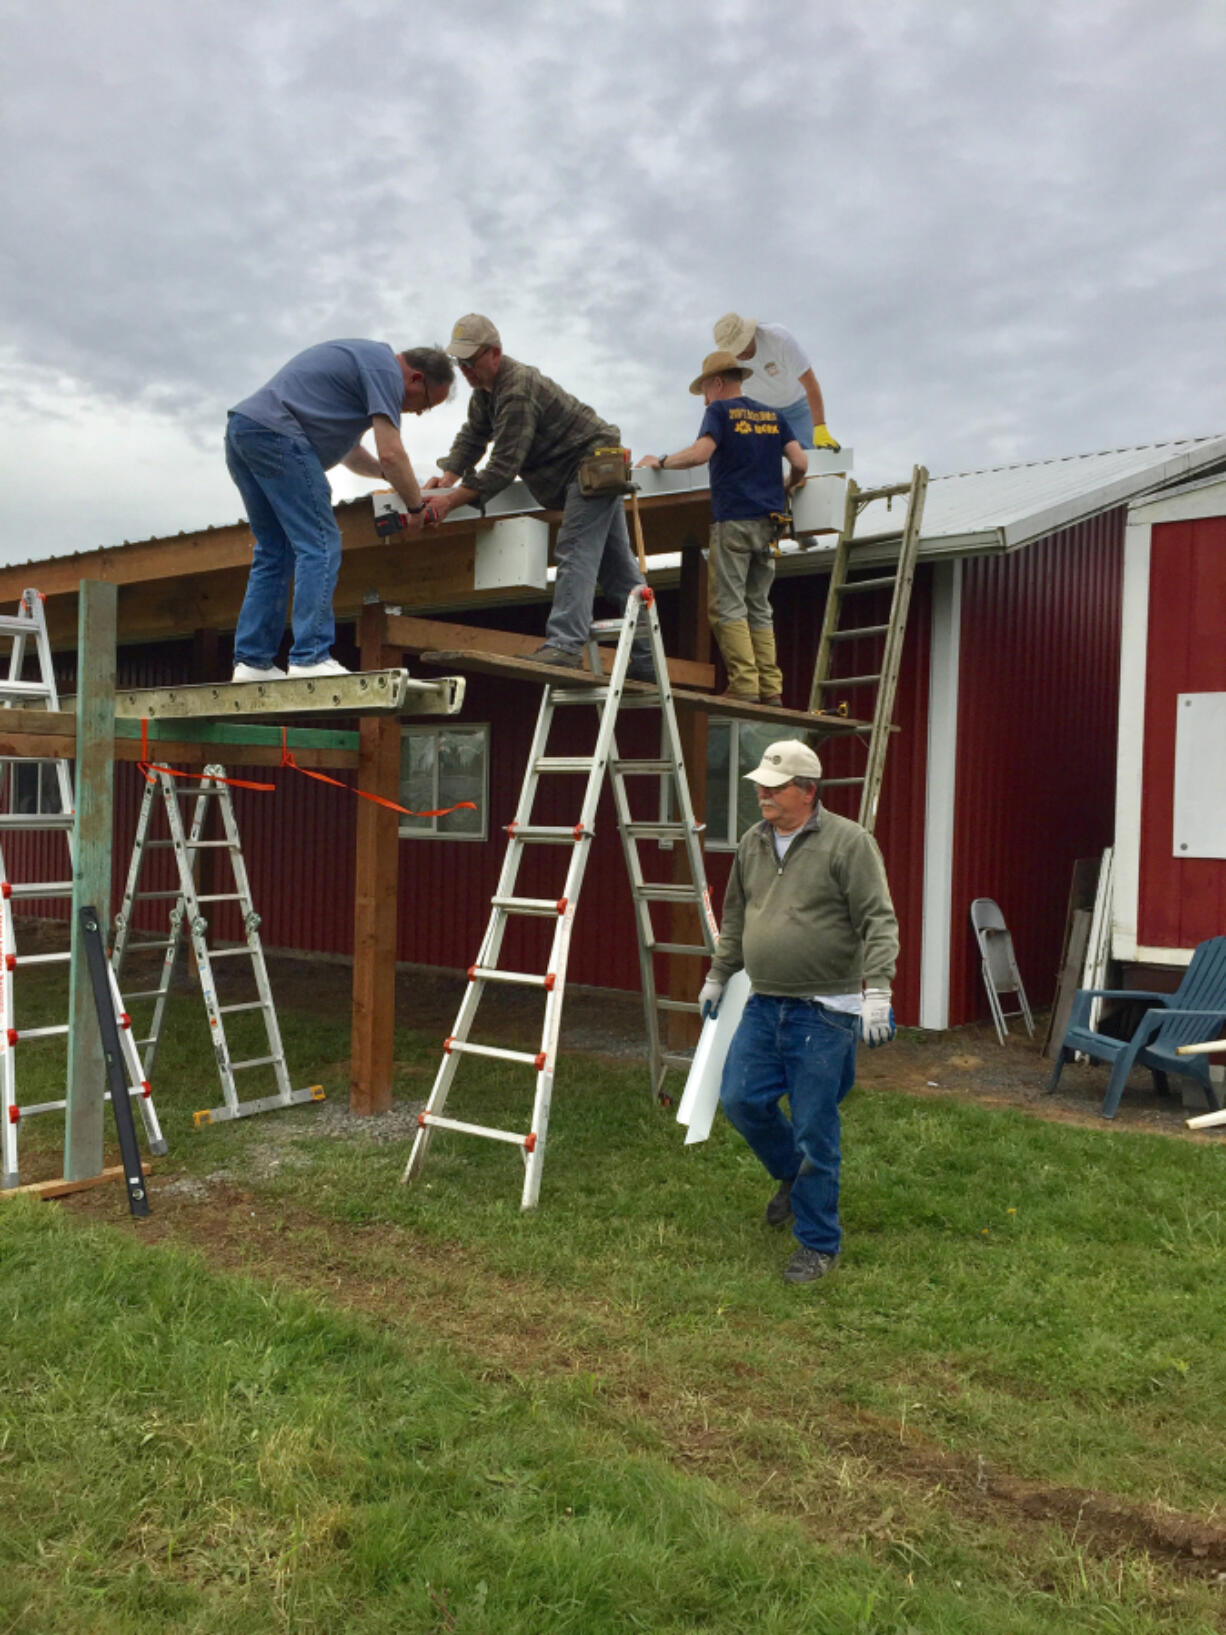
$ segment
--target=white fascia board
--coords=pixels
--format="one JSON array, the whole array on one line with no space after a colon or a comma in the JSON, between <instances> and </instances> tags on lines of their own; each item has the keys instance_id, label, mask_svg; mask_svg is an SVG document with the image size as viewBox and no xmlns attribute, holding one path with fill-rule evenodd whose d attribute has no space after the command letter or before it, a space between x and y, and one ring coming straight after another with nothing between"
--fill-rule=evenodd
<instances>
[{"instance_id":1,"label":"white fascia board","mask_svg":"<svg viewBox=\"0 0 1226 1635\"><path fill-rule=\"evenodd\" d=\"M1130 962L1172 968L1186 968L1190 963L1195 950L1191 948L1187 949L1162 948L1145 945L1139 945L1129 954L1125 956Z\"/></svg>"},{"instance_id":2,"label":"white fascia board","mask_svg":"<svg viewBox=\"0 0 1226 1635\"><path fill-rule=\"evenodd\" d=\"M1201 519L1226 515L1226 475L1206 479L1192 487L1186 487L1172 493L1136 501L1130 507L1129 520L1150 525L1161 523Z\"/></svg>"},{"instance_id":3,"label":"white fascia board","mask_svg":"<svg viewBox=\"0 0 1226 1635\"><path fill-rule=\"evenodd\" d=\"M929 702L927 733L919 1026L944 1031L949 1025L950 973L952 930L953 846L956 808L957 738L960 650L962 563L957 558L934 567L931 612Z\"/></svg>"},{"instance_id":4,"label":"white fascia board","mask_svg":"<svg viewBox=\"0 0 1226 1635\"><path fill-rule=\"evenodd\" d=\"M1114 846L1114 877L1112 919L1112 950L1115 958L1138 959L1139 873L1143 776L1151 542L1153 533L1149 524L1130 520L1125 530L1121 624L1120 670Z\"/></svg>"}]
</instances>

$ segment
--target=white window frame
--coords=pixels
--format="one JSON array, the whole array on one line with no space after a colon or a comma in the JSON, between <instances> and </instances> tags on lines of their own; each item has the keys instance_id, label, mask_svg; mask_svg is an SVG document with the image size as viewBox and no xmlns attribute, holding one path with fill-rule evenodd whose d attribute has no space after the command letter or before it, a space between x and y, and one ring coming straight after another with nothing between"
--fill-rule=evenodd
<instances>
[{"instance_id":1,"label":"white window frame","mask_svg":"<svg viewBox=\"0 0 1226 1635\"><path fill-rule=\"evenodd\" d=\"M740 763L741 749L740 726L753 724L730 718L714 716L708 718L708 752L710 748L711 728L727 728L730 736L728 778L726 793L728 817L734 819L738 806L737 796L742 775L753 767L742 768ZM709 800L708 799L707 825L704 837L705 849L714 852L735 852L741 836L728 836L727 832L717 835L712 826Z\"/></svg>"},{"instance_id":2,"label":"white window frame","mask_svg":"<svg viewBox=\"0 0 1226 1635\"><path fill-rule=\"evenodd\" d=\"M437 742L447 735L480 736L482 751L482 785L479 803L480 831L459 832L439 829L440 818L431 818L428 826L412 825L405 819L400 819L398 832L401 840L431 840L484 843L488 839L490 740L490 723L459 723L444 725L425 722L403 725L401 730L402 764L405 746L410 738L433 738ZM441 804L438 795L438 778L439 756L436 752L434 759L434 778L432 795L427 808L436 808Z\"/></svg>"},{"instance_id":3,"label":"white window frame","mask_svg":"<svg viewBox=\"0 0 1226 1635\"><path fill-rule=\"evenodd\" d=\"M11 815L39 816L46 815L60 815L63 811L57 770L54 760L6 757L0 760L0 779L5 780L5 810ZM36 799L34 809L20 809L16 803L19 776L23 768L29 768L34 772ZM53 804L46 803L45 794L47 785L50 785Z\"/></svg>"}]
</instances>

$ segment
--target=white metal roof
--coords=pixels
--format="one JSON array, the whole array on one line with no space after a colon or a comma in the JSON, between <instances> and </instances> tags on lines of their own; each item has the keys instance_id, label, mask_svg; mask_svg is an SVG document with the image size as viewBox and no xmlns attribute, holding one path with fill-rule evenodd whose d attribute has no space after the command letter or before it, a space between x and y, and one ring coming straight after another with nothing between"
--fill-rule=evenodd
<instances>
[{"instance_id":1,"label":"white metal roof","mask_svg":"<svg viewBox=\"0 0 1226 1635\"><path fill-rule=\"evenodd\" d=\"M1226 434L1028 463L1021 465L935 477L929 483L922 528L921 553L927 556L1012 550L1154 490L1193 476L1226 459ZM864 508L857 526L858 534L876 534L894 530L904 514L897 508L889 515L883 502Z\"/></svg>"}]
</instances>

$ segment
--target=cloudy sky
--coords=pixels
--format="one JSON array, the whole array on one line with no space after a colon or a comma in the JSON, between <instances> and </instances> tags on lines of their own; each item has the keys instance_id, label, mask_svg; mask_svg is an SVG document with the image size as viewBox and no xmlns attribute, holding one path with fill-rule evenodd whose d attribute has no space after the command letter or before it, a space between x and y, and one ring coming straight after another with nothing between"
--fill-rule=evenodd
<instances>
[{"instance_id":1,"label":"cloudy sky","mask_svg":"<svg viewBox=\"0 0 1226 1635\"><path fill-rule=\"evenodd\" d=\"M893 480L920 459L935 473L1225 430L1226 6L1222 0L854 0L851 5L695 0L208 0L5 0L0 9L3 249L0 253L0 560L13 561L233 521L242 510L220 458L224 412L300 348L322 339L363 335L405 346L442 339L462 311L490 313L514 356L535 363L616 422L636 452L668 449L696 435L698 413L685 389L728 308L791 327L812 355L835 436L854 446L861 479ZM456 402L405 427L419 471L446 450L464 407ZM336 473L338 498L370 487Z\"/></svg>"}]
</instances>

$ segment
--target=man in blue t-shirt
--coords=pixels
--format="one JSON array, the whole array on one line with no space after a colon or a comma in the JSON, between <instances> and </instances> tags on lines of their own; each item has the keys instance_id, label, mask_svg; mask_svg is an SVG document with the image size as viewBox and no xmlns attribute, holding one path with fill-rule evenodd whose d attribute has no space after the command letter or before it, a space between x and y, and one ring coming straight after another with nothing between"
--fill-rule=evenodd
<instances>
[{"instance_id":1,"label":"man in blue t-shirt","mask_svg":"<svg viewBox=\"0 0 1226 1635\"><path fill-rule=\"evenodd\" d=\"M416 348L397 354L390 345L366 340L342 340L315 345L295 356L262 388L230 409L225 439L227 467L242 496L255 542L249 579L236 630L233 679L238 682L285 678L274 662L283 631L291 584L293 640L287 674L298 677L348 673L329 653L335 634L332 600L341 558L341 541L325 471L339 462L359 476L388 481L409 507L409 530L418 530L426 519L425 506L399 430L401 412L423 413L447 400L455 377L451 360L440 349ZM375 455L361 446L362 435L373 428Z\"/></svg>"},{"instance_id":2,"label":"man in blue t-shirt","mask_svg":"<svg viewBox=\"0 0 1226 1635\"><path fill-rule=\"evenodd\" d=\"M713 523L710 531L708 616L728 674L727 698L781 705L782 675L777 664L769 593L774 574L774 547L788 492L805 480L808 460L798 440L781 413L741 394L744 378L751 372L727 351L709 353L689 391L702 396L707 407L696 442L681 451L661 457L646 456L637 464L660 469L685 469L709 463ZM782 466L785 458L790 468L785 489Z\"/></svg>"}]
</instances>

